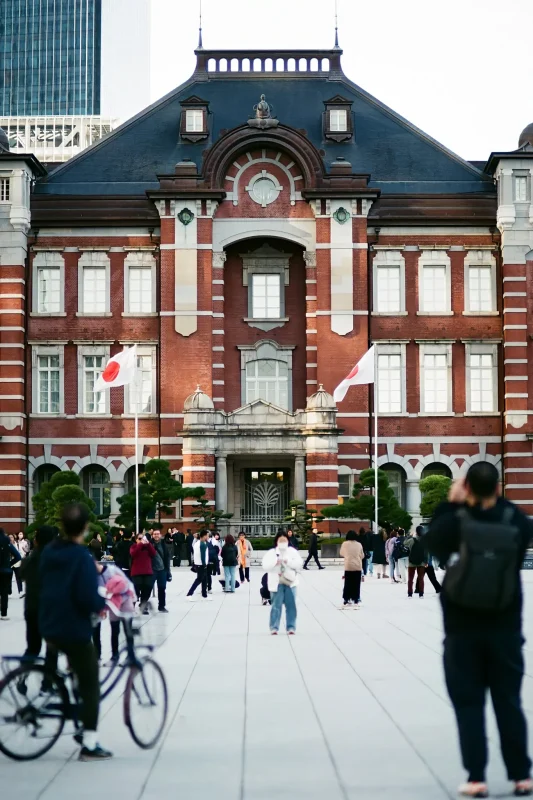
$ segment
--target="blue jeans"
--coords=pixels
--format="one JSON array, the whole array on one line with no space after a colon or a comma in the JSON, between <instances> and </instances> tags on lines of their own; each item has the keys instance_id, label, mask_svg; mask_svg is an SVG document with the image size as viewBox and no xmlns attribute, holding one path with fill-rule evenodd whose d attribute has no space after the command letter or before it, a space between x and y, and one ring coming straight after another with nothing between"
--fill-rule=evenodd
<instances>
[{"instance_id":1,"label":"blue jeans","mask_svg":"<svg viewBox=\"0 0 533 800\"><path fill-rule=\"evenodd\" d=\"M279 631L283 604L285 605L286 613L286 626L288 632L296 630L296 620L297 616L296 601L296 589L280 583L277 591L271 593L270 631Z\"/></svg>"},{"instance_id":2,"label":"blue jeans","mask_svg":"<svg viewBox=\"0 0 533 800\"><path fill-rule=\"evenodd\" d=\"M396 563L395 559L391 555L389 559L389 569L390 579L393 580L395 579L395 573Z\"/></svg>"},{"instance_id":3,"label":"blue jeans","mask_svg":"<svg viewBox=\"0 0 533 800\"><path fill-rule=\"evenodd\" d=\"M235 592L235 586L236 566L224 566L225 586L225 592Z\"/></svg>"},{"instance_id":4,"label":"blue jeans","mask_svg":"<svg viewBox=\"0 0 533 800\"><path fill-rule=\"evenodd\" d=\"M373 575L373 552L368 553L367 561L367 569L365 570L365 574L369 573L367 574Z\"/></svg>"}]
</instances>

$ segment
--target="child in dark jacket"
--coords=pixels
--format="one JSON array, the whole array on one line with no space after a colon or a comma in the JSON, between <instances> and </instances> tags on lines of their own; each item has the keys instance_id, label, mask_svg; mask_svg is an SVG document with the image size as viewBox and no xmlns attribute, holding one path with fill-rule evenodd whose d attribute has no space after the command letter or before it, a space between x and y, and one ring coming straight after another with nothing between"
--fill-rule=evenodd
<instances>
[{"instance_id":1,"label":"child in dark jacket","mask_svg":"<svg viewBox=\"0 0 533 800\"><path fill-rule=\"evenodd\" d=\"M39 573L41 558L44 548L56 539L59 533L57 528L50 526L41 526L36 533L34 543L34 548L28 557L23 559L20 569L20 578L25 584L26 589L24 614L26 626L26 638L27 644L25 656L36 658L40 655L42 644L42 637L39 624L39 617L40 579ZM57 653L55 649L47 646L46 653L46 667L54 671L57 665Z\"/></svg>"},{"instance_id":2,"label":"child in dark jacket","mask_svg":"<svg viewBox=\"0 0 533 800\"><path fill-rule=\"evenodd\" d=\"M268 573L265 573L261 580L261 584L260 593L262 600L262 604L263 606L267 605L271 605L271 594L268 588Z\"/></svg>"}]
</instances>

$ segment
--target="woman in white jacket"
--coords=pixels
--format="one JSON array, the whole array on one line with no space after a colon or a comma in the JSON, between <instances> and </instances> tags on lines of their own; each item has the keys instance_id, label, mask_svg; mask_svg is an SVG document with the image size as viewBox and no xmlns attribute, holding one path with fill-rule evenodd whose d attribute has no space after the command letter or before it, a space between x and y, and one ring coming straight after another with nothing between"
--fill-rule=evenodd
<instances>
[{"instance_id":1,"label":"woman in white jacket","mask_svg":"<svg viewBox=\"0 0 533 800\"><path fill-rule=\"evenodd\" d=\"M298 551L289 546L288 537L283 533L278 533L275 539L274 547L265 554L262 564L268 575L268 588L271 594L270 630L272 635L278 635L283 605L285 605L287 631L289 635L294 635L296 631L296 620L297 616L296 601L296 587L298 583L298 573L302 570L303 563Z\"/></svg>"}]
</instances>

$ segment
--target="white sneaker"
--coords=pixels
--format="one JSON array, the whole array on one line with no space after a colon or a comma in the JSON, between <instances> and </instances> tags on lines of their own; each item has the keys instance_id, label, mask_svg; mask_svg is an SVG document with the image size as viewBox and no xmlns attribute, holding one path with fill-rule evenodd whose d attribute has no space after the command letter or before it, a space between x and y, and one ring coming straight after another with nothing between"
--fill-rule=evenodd
<instances>
[{"instance_id":1,"label":"white sneaker","mask_svg":"<svg viewBox=\"0 0 533 800\"><path fill-rule=\"evenodd\" d=\"M7 616L1 616L0 619L2 621L9 621L9 617Z\"/></svg>"},{"instance_id":2,"label":"white sneaker","mask_svg":"<svg viewBox=\"0 0 533 800\"><path fill-rule=\"evenodd\" d=\"M186 597L186 601L191 602L196 602L197 600L197 599L193 594L192 596L188 596Z\"/></svg>"},{"instance_id":3,"label":"white sneaker","mask_svg":"<svg viewBox=\"0 0 533 800\"><path fill-rule=\"evenodd\" d=\"M204 600L210 602L214 599L208 595Z\"/></svg>"}]
</instances>

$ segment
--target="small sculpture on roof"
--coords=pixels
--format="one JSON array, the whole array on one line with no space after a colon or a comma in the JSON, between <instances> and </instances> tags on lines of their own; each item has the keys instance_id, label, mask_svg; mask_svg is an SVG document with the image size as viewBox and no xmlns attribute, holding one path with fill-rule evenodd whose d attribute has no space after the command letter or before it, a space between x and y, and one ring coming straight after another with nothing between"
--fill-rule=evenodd
<instances>
[{"instance_id":1,"label":"small sculpture on roof","mask_svg":"<svg viewBox=\"0 0 533 800\"><path fill-rule=\"evenodd\" d=\"M254 127L262 129L277 127L280 122L272 116L273 109L271 105L267 102L264 94L261 94L259 102L253 107L254 112L254 117L249 119L248 123L250 127Z\"/></svg>"}]
</instances>

